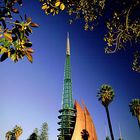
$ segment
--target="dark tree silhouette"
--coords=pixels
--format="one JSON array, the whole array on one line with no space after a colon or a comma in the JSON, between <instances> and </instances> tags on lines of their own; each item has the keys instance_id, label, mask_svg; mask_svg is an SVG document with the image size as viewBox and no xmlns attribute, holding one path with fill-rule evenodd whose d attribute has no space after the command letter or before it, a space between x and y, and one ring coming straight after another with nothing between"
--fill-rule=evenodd
<instances>
[{"instance_id":1,"label":"dark tree silhouette","mask_svg":"<svg viewBox=\"0 0 140 140\"><path fill-rule=\"evenodd\" d=\"M98 99L102 104L105 108L107 116L109 128L111 137L112 140L114 140L114 138L112 126L109 112L109 108L108 108L110 103L113 101L114 96L114 92L111 86L105 84L101 86L100 90L97 95Z\"/></svg>"},{"instance_id":2,"label":"dark tree silhouette","mask_svg":"<svg viewBox=\"0 0 140 140\"><path fill-rule=\"evenodd\" d=\"M83 140L88 140L89 136L89 134L87 130L85 129L83 129L81 133L81 135Z\"/></svg>"},{"instance_id":3,"label":"dark tree silhouette","mask_svg":"<svg viewBox=\"0 0 140 140\"><path fill-rule=\"evenodd\" d=\"M129 105L130 109L130 111L134 117L135 116L137 119L139 128L140 130L140 99L132 99L132 100Z\"/></svg>"},{"instance_id":4,"label":"dark tree silhouette","mask_svg":"<svg viewBox=\"0 0 140 140\"><path fill-rule=\"evenodd\" d=\"M36 133L32 133L29 138L28 140L37 140L37 137Z\"/></svg>"}]
</instances>

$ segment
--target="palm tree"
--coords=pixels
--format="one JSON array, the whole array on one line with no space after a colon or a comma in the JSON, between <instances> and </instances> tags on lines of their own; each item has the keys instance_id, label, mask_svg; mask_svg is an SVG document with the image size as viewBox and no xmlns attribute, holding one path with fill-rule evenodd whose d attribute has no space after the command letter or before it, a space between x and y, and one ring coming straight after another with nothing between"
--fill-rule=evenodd
<instances>
[{"instance_id":1,"label":"palm tree","mask_svg":"<svg viewBox=\"0 0 140 140\"><path fill-rule=\"evenodd\" d=\"M37 140L38 138L37 139L37 134L36 133L32 133L29 138L28 140Z\"/></svg>"},{"instance_id":2,"label":"palm tree","mask_svg":"<svg viewBox=\"0 0 140 140\"><path fill-rule=\"evenodd\" d=\"M82 137L83 140L88 140L89 136L89 134L87 130L85 129L83 129L81 133Z\"/></svg>"},{"instance_id":3,"label":"palm tree","mask_svg":"<svg viewBox=\"0 0 140 140\"><path fill-rule=\"evenodd\" d=\"M111 137L112 140L114 140L114 137L112 127L110 118L109 111L108 107L109 105L113 100L114 96L114 92L111 86L110 86L106 84L102 85L98 94L97 95L98 99L102 104L105 108L107 116L109 128Z\"/></svg>"},{"instance_id":4,"label":"palm tree","mask_svg":"<svg viewBox=\"0 0 140 140\"><path fill-rule=\"evenodd\" d=\"M16 140L18 140L19 136L21 135L23 130L22 129L21 127L16 125L13 130L13 132L15 136Z\"/></svg>"},{"instance_id":5,"label":"palm tree","mask_svg":"<svg viewBox=\"0 0 140 140\"><path fill-rule=\"evenodd\" d=\"M132 100L129 105L130 109L130 111L132 114L132 115L136 117L138 121L139 128L140 130L140 99L132 99Z\"/></svg>"},{"instance_id":6,"label":"palm tree","mask_svg":"<svg viewBox=\"0 0 140 140\"><path fill-rule=\"evenodd\" d=\"M13 133L10 131L8 131L5 136L7 140L11 140L12 136Z\"/></svg>"}]
</instances>

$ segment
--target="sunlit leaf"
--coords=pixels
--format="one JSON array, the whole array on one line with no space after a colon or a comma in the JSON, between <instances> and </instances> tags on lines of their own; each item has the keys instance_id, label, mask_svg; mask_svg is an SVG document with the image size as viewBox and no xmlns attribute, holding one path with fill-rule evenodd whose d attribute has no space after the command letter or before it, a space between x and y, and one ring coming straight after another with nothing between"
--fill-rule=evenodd
<instances>
[{"instance_id":1,"label":"sunlit leaf","mask_svg":"<svg viewBox=\"0 0 140 140\"><path fill-rule=\"evenodd\" d=\"M18 9L14 8L13 7L12 12L17 13L19 13Z\"/></svg>"},{"instance_id":2,"label":"sunlit leaf","mask_svg":"<svg viewBox=\"0 0 140 140\"><path fill-rule=\"evenodd\" d=\"M6 52L7 52L7 48L6 48L2 46L0 46L0 54L2 54Z\"/></svg>"},{"instance_id":3,"label":"sunlit leaf","mask_svg":"<svg viewBox=\"0 0 140 140\"><path fill-rule=\"evenodd\" d=\"M26 56L28 60L32 63L33 62L33 58L31 54L32 53L26 52Z\"/></svg>"},{"instance_id":4,"label":"sunlit leaf","mask_svg":"<svg viewBox=\"0 0 140 140\"><path fill-rule=\"evenodd\" d=\"M4 35L4 36L7 40L11 42L12 40L12 35L9 33L5 32Z\"/></svg>"},{"instance_id":5,"label":"sunlit leaf","mask_svg":"<svg viewBox=\"0 0 140 140\"><path fill-rule=\"evenodd\" d=\"M0 43L1 43L5 42L5 38L0 38Z\"/></svg>"},{"instance_id":6,"label":"sunlit leaf","mask_svg":"<svg viewBox=\"0 0 140 140\"><path fill-rule=\"evenodd\" d=\"M60 1L56 1L55 5L57 8L60 4Z\"/></svg>"},{"instance_id":7,"label":"sunlit leaf","mask_svg":"<svg viewBox=\"0 0 140 140\"><path fill-rule=\"evenodd\" d=\"M27 48L26 51L30 53L33 53L35 51L31 48Z\"/></svg>"},{"instance_id":8,"label":"sunlit leaf","mask_svg":"<svg viewBox=\"0 0 140 140\"><path fill-rule=\"evenodd\" d=\"M31 20L33 19L29 18L25 21L28 23L32 21Z\"/></svg>"},{"instance_id":9,"label":"sunlit leaf","mask_svg":"<svg viewBox=\"0 0 140 140\"><path fill-rule=\"evenodd\" d=\"M17 61L16 53L14 54L12 54L10 58L15 62Z\"/></svg>"},{"instance_id":10,"label":"sunlit leaf","mask_svg":"<svg viewBox=\"0 0 140 140\"><path fill-rule=\"evenodd\" d=\"M43 10L45 10L47 8L47 4L45 4L47 3L43 4L42 9Z\"/></svg>"},{"instance_id":11,"label":"sunlit leaf","mask_svg":"<svg viewBox=\"0 0 140 140\"><path fill-rule=\"evenodd\" d=\"M39 25L35 23L31 23L30 26L33 27L39 27Z\"/></svg>"},{"instance_id":12,"label":"sunlit leaf","mask_svg":"<svg viewBox=\"0 0 140 140\"><path fill-rule=\"evenodd\" d=\"M63 3L60 5L60 9L63 10L65 9L65 5Z\"/></svg>"}]
</instances>

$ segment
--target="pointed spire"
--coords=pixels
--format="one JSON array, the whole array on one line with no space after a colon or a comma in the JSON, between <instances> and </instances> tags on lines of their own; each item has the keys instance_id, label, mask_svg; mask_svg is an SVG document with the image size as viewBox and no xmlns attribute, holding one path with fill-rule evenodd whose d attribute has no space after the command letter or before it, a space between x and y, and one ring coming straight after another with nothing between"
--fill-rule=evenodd
<instances>
[{"instance_id":1,"label":"pointed spire","mask_svg":"<svg viewBox=\"0 0 140 140\"><path fill-rule=\"evenodd\" d=\"M105 124L105 131L106 136L107 138L108 134L106 123Z\"/></svg>"},{"instance_id":2,"label":"pointed spire","mask_svg":"<svg viewBox=\"0 0 140 140\"><path fill-rule=\"evenodd\" d=\"M70 55L70 43L69 36L69 32L67 32L67 43L66 48L67 46L66 51L66 55Z\"/></svg>"},{"instance_id":3,"label":"pointed spire","mask_svg":"<svg viewBox=\"0 0 140 140\"><path fill-rule=\"evenodd\" d=\"M120 123L118 124L119 130L120 139L122 140L122 135L121 130Z\"/></svg>"}]
</instances>

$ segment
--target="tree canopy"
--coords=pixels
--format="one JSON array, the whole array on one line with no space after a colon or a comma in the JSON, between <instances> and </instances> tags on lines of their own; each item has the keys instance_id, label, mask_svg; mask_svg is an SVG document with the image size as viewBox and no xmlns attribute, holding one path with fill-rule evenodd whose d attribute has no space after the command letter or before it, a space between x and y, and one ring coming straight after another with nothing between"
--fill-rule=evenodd
<instances>
[{"instance_id":1,"label":"tree canopy","mask_svg":"<svg viewBox=\"0 0 140 140\"><path fill-rule=\"evenodd\" d=\"M2 62L9 57L10 58L15 62L16 62L20 59L22 59L25 55L31 63L33 60L31 53L33 53L33 49L31 48L32 44L33 43L29 40L29 36L32 32L32 27L38 27L38 24L34 23L33 23L31 18L26 16L26 13L24 19L23 17L19 15L19 11L16 5L19 4L21 7L22 5L22 0L2 0L4 1L0 2L0 40L0 53L1 55L0 62ZM18 14L20 18L20 20L16 20L14 21L12 20L15 15L13 14Z\"/></svg>"},{"instance_id":2,"label":"tree canopy","mask_svg":"<svg viewBox=\"0 0 140 140\"><path fill-rule=\"evenodd\" d=\"M137 72L140 72L140 52L139 47L140 43L140 23L139 14L140 4L139 0L113 0L115 1L109 0L51 0L38 0L42 4L41 8L47 15L52 14L53 16L58 14L61 12L66 11L70 17L69 22L71 25L76 20L81 20L84 30L93 30L100 23L100 19L103 18L105 19L106 33L103 38L107 45L105 48L105 53L109 54L111 53L115 53L120 50L124 49L125 50L131 50L134 59L132 65L132 69ZM0 4L1 9L0 10L0 23L1 21L0 30L0 52L1 56L0 61L4 61L5 59L9 57L15 62L16 62L26 56L31 63L33 59L31 54L35 51L31 48L32 44L33 43L29 40L29 36L32 32L32 27L38 27L38 24L32 22L31 18L26 16L23 18L19 14L17 3L21 6L24 1L20 0L3 0ZM20 16L20 19L21 20L12 21L12 17L16 15L15 14Z\"/></svg>"}]
</instances>

